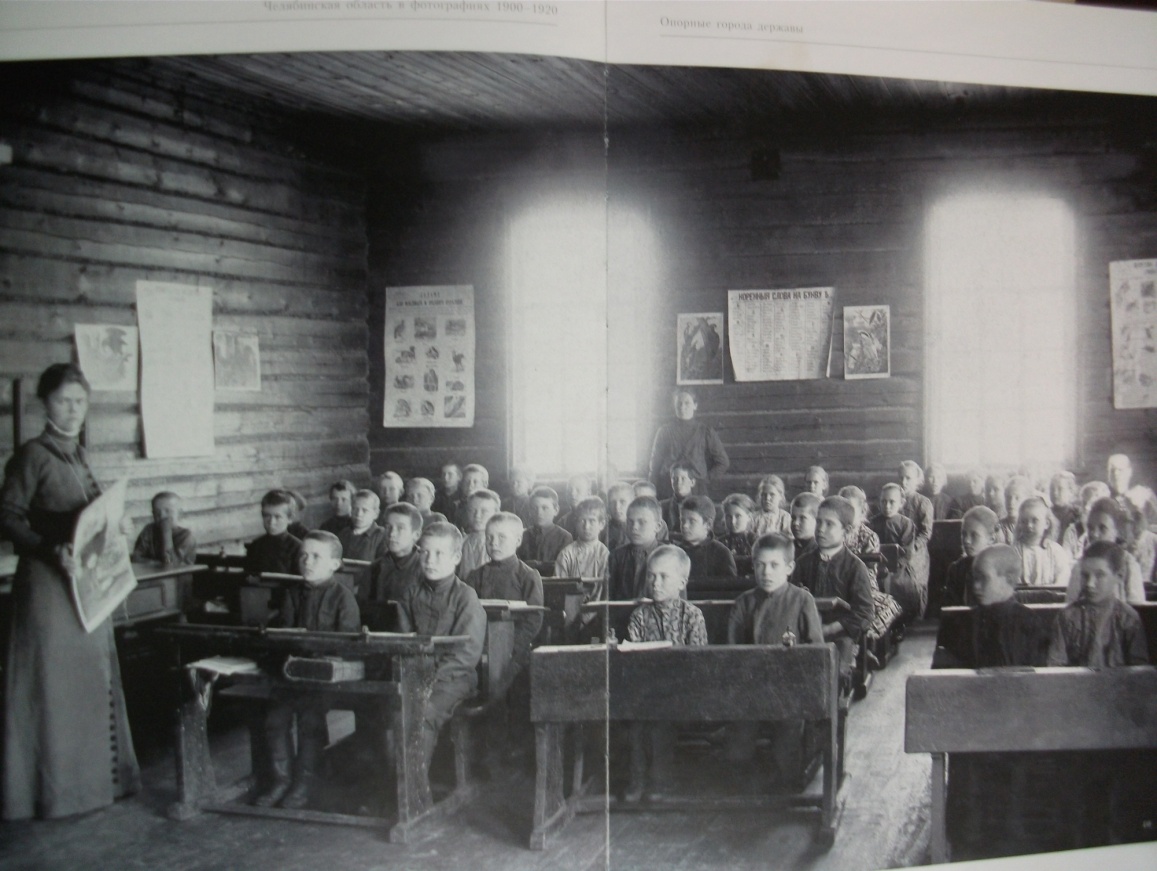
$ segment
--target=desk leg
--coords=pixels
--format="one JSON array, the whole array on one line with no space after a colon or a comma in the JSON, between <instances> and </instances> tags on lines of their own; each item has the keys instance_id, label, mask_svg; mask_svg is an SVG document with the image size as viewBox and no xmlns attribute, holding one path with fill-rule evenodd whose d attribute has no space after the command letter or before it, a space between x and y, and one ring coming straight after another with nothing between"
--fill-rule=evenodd
<instances>
[{"instance_id":1,"label":"desk leg","mask_svg":"<svg viewBox=\"0 0 1157 871\"><path fill-rule=\"evenodd\" d=\"M564 799L562 737L565 727L564 723L535 723L536 753L536 786L533 828L529 841L529 849L544 850L548 835L560 830L574 813L573 805Z\"/></svg>"},{"instance_id":2,"label":"desk leg","mask_svg":"<svg viewBox=\"0 0 1157 871\"><path fill-rule=\"evenodd\" d=\"M167 813L171 819L185 820L200 812L201 805L212 799L217 791L207 736L207 722L209 695L212 690L211 680L204 674L194 669L185 669L182 675L182 701L177 720L175 750L178 801L168 808Z\"/></svg>"},{"instance_id":3,"label":"desk leg","mask_svg":"<svg viewBox=\"0 0 1157 871\"><path fill-rule=\"evenodd\" d=\"M950 860L946 829L947 754L934 752L931 756L932 761L931 774L931 860L933 864L946 863Z\"/></svg>"},{"instance_id":4,"label":"desk leg","mask_svg":"<svg viewBox=\"0 0 1157 871\"><path fill-rule=\"evenodd\" d=\"M397 824L390 830L391 842L405 843L410 826L431 809L433 805L422 745L422 722L424 710L433 689L435 669L432 657L420 656L404 656L395 658L394 670L401 694L392 717L392 730L396 744L395 763L397 798Z\"/></svg>"},{"instance_id":5,"label":"desk leg","mask_svg":"<svg viewBox=\"0 0 1157 871\"><path fill-rule=\"evenodd\" d=\"M829 849L834 843L838 823L837 816L837 796L840 784L841 749L840 744L840 723L842 719L842 712L838 712L836 717L823 721L825 736L823 751L823 760L821 814L820 826L816 833L816 841L822 849Z\"/></svg>"}]
</instances>

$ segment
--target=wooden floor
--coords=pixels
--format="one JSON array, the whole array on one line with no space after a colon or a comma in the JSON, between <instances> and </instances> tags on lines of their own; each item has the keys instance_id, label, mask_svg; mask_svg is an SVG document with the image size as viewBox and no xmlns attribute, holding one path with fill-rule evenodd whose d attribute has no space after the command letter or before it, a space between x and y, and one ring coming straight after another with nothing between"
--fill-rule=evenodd
<instances>
[{"instance_id":1,"label":"wooden floor","mask_svg":"<svg viewBox=\"0 0 1157 871\"><path fill-rule=\"evenodd\" d=\"M526 850L532 807L533 776L527 767L484 785L480 799L406 846L391 844L376 830L206 814L182 823L168 821L163 811L176 795L171 758L158 758L145 768L143 793L106 810L72 820L0 824L0 867L7 869L60 868L221 869L254 868L301 869L470 869L474 871L641 869L880 869L926 863L928 850L929 758L903 753L904 684L907 674L929 666L934 642L932 627L913 630L888 668L878 674L869 697L853 705L849 721L843 818L835 846L825 854L812 848L813 817L744 809L707 814L665 812L612 813L608 830L603 814L580 814L544 853ZM244 729L233 729L213 739L220 783L244 774L249 762ZM691 780L715 781L729 775L718 759L706 758L688 767Z\"/></svg>"}]
</instances>

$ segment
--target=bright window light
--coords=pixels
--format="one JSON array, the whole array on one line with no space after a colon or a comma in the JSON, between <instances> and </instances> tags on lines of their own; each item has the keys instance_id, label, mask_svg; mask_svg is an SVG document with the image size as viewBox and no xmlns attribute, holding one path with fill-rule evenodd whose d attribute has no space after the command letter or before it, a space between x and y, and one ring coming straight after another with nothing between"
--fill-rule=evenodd
<instances>
[{"instance_id":1,"label":"bright window light","mask_svg":"<svg viewBox=\"0 0 1157 871\"><path fill-rule=\"evenodd\" d=\"M1047 470L1072 463L1075 429L1075 260L1073 219L1067 204L1052 198L1010 195L959 196L937 204L931 211L927 237L926 352L925 395L928 457L960 472L973 467L995 470Z\"/></svg>"},{"instance_id":2,"label":"bright window light","mask_svg":"<svg viewBox=\"0 0 1157 871\"><path fill-rule=\"evenodd\" d=\"M640 302L650 298L647 274L653 274L650 231L640 217L608 209L603 191L572 195L528 210L512 223L510 238L510 268L512 299L511 371L513 463L531 466L541 478L605 470L608 460L620 473L639 467L637 424L640 386L646 383L642 367L648 358L634 338L640 333ZM608 271L608 235L611 240L612 266Z\"/></svg>"}]
</instances>

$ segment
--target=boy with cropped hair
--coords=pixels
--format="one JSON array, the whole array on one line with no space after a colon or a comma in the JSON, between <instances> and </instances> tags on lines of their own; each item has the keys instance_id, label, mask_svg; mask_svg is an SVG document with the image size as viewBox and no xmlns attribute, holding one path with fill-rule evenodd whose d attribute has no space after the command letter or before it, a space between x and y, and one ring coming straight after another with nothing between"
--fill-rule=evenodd
<instances>
[{"instance_id":1,"label":"boy with cropped hair","mask_svg":"<svg viewBox=\"0 0 1157 871\"><path fill-rule=\"evenodd\" d=\"M576 512L578 505L584 500L594 495L594 479L586 474L578 474L570 477L567 483L567 500L568 510L556 520L556 524L570 533L573 539L577 538L577 531L576 526L578 519Z\"/></svg>"},{"instance_id":2,"label":"boy with cropped hair","mask_svg":"<svg viewBox=\"0 0 1157 871\"><path fill-rule=\"evenodd\" d=\"M536 480L535 472L529 467L524 465L511 467L509 482L510 480L511 496L504 500L501 509L519 516L526 527L532 525L534 519L531 507L531 494L535 488Z\"/></svg>"},{"instance_id":3,"label":"boy with cropped hair","mask_svg":"<svg viewBox=\"0 0 1157 871\"><path fill-rule=\"evenodd\" d=\"M606 508L607 518L606 525L599 538L607 547L609 552L613 552L617 547L627 543L626 513L631 502L635 497L631 484L625 481L617 481L608 488Z\"/></svg>"},{"instance_id":4,"label":"boy with cropped hair","mask_svg":"<svg viewBox=\"0 0 1157 871\"><path fill-rule=\"evenodd\" d=\"M299 809L307 806L327 739L326 722L327 705L316 695L300 696L291 704L272 702L264 712L264 735L271 769L265 774L269 785L252 800L255 806ZM298 571L306 583L287 587L279 612L270 623L274 626L321 632L357 632L360 627L359 609L353 593L333 577L342 567L342 545L333 533L318 530L307 533L301 544ZM297 722L297 753L292 752L292 728L295 717Z\"/></svg>"},{"instance_id":5,"label":"boy with cropped hair","mask_svg":"<svg viewBox=\"0 0 1157 871\"><path fill-rule=\"evenodd\" d=\"M553 564L561 550L573 540L571 534L555 524L554 520L558 513L558 496L554 489L543 486L535 489L530 497L535 520L534 525L527 529L517 555L529 564L537 568L549 563Z\"/></svg>"},{"instance_id":6,"label":"boy with cropped hair","mask_svg":"<svg viewBox=\"0 0 1157 871\"><path fill-rule=\"evenodd\" d=\"M464 501L464 496L461 491L461 486L463 478L463 471L460 465L456 462L451 461L443 464L440 468L439 479L440 484L431 507L434 512L440 513L449 518L457 517Z\"/></svg>"},{"instance_id":7,"label":"boy with cropped hair","mask_svg":"<svg viewBox=\"0 0 1157 871\"><path fill-rule=\"evenodd\" d=\"M627 510L627 522L628 542L611 553L608 561L607 576L607 597L613 601L636 600L646 596L646 583L647 561L652 552L659 546L658 535L661 511L657 500L650 495L634 498Z\"/></svg>"},{"instance_id":8,"label":"boy with cropped hair","mask_svg":"<svg viewBox=\"0 0 1157 871\"><path fill-rule=\"evenodd\" d=\"M791 577L792 583L805 587L817 598L839 598L849 607L836 609L823 615L823 638L836 644L840 661L841 686L845 689L850 688L857 649L874 618L874 603L871 584L865 564L845 547L844 539L855 518L855 509L847 499L837 496L824 499L816 510L815 526L816 548L799 557Z\"/></svg>"},{"instance_id":9,"label":"boy with cropped hair","mask_svg":"<svg viewBox=\"0 0 1157 871\"><path fill-rule=\"evenodd\" d=\"M501 511L501 499L497 493L488 489L474 491L464 502L464 515L466 519L465 538L462 551L462 560L459 569L464 580L475 570L489 561L486 546L486 527L489 519Z\"/></svg>"},{"instance_id":10,"label":"boy with cropped hair","mask_svg":"<svg viewBox=\"0 0 1157 871\"><path fill-rule=\"evenodd\" d=\"M433 482L426 478L417 477L407 480L405 487L405 501L417 508L421 514L424 525L436 522L449 522L449 519L439 512L433 512L432 507L436 492Z\"/></svg>"},{"instance_id":11,"label":"boy with cropped hair","mask_svg":"<svg viewBox=\"0 0 1157 871\"><path fill-rule=\"evenodd\" d=\"M293 574L297 572L300 553L300 540L290 534L288 530L293 516L294 500L290 493L280 488L267 492L261 501L261 513L265 534L246 545L245 572L250 576L271 573Z\"/></svg>"},{"instance_id":12,"label":"boy with cropped hair","mask_svg":"<svg viewBox=\"0 0 1157 871\"><path fill-rule=\"evenodd\" d=\"M460 486L459 506L454 515L447 515L447 519L465 531L467 527L467 519L465 515L465 503L473 493L483 489L489 489L489 473L485 467L476 463L470 463L462 469L462 480Z\"/></svg>"},{"instance_id":13,"label":"boy with cropped hair","mask_svg":"<svg viewBox=\"0 0 1157 871\"><path fill-rule=\"evenodd\" d=\"M677 463L670 468L670 483L673 496L659 502L662 512L662 519L670 531L673 540L681 535L680 511L683 501L694 493L696 481L694 470L688 465Z\"/></svg>"},{"instance_id":14,"label":"boy with cropped hair","mask_svg":"<svg viewBox=\"0 0 1157 871\"><path fill-rule=\"evenodd\" d=\"M196 541L190 530L179 525L182 503L179 494L163 491L154 495L151 504L153 520L142 529L136 540L132 554L132 561L156 561L164 566L191 565L196 559Z\"/></svg>"},{"instance_id":15,"label":"boy with cropped hair","mask_svg":"<svg viewBox=\"0 0 1157 871\"><path fill-rule=\"evenodd\" d=\"M394 504L403 500L405 485L400 475L392 471L387 471L377 478L376 485L376 491L379 496L380 504L379 525L385 526L385 511Z\"/></svg>"},{"instance_id":16,"label":"boy with cropped hair","mask_svg":"<svg viewBox=\"0 0 1157 871\"><path fill-rule=\"evenodd\" d=\"M405 589L399 600L400 630L426 636L466 636L468 640L463 646L451 648L437 654L435 679L432 692L423 705L420 735L423 755L423 774L427 780L439 732L452 715L457 705L474 694L477 688L477 667L481 657L487 629L487 617L474 590L455 575L460 560L463 535L457 527L445 521L436 521L423 528L419 544L423 580Z\"/></svg>"},{"instance_id":17,"label":"boy with cropped hair","mask_svg":"<svg viewBox=\"0 0 1157 871\"><path fill-rule=\"evenodd\" d=\"M327 531L336 535L351 524L352 499L357 490L356 486L350 481L342 479L331 485L328 496L334 514L325 520L319 528L323 531Z\"/></svg>"},{"instance_id":18,"label":"boy with cropped hair","mask_svg":"<svg viewBox=\"0 0 1157 871\"><path fill-rule=\"evenodd\" d=\"M407 589L419 583L422 577L420 557L417 546L423 527L422 515L414 506L406 502L398 502L386 509L384 526L386 542L385 551L371 569L368 589L358 591L362 601L379 603L389 601L399 601Z\"/></svg>"},{"instance_id":19,"label":"boy with cropped hair","mask_svg":"<svg viewBox=\"0 0 1157 871\"><path fill-rule=\"evenodd\" d=\"M690 579L695 581L719 577L737 577L737 570L734 556L726 546L714 538L712 531L716 514L714 502L708 496L689 496L683 500L679 514L680 518L681 546L690 559Z\"/></svg>"},{"instance_id":20,"label":"boy with cropped hair","mask_svg":"<svg viewBox=\"0 0 1157 871\"><path fill-rule=\"evenodd\" d=\"M821 498L809 491L798 494L792 501L790 513L791 521L791 533L793 538L796 562L804 554L815 548L815 533L816 513L821 502Z\"/></svg>"},{"instance_id":21,"label":"boy with cropped hair","mask_svg":"<svg viewBox=\"0 0 1157 871\"><path fill-rule=\"evenodd\" d=\"M610 554L608 547L599 538L606 524L606 508L601 498L593 496L579 502L572 513L576 516L575 525L575 540L563 548L557 557L555 576L562 578L604 578Z\"/></svg>"},{"instance_id":22,"label":"boy with cropped hair","mask_svg":"<svg viewBox=\"0 0 1157 871\"><path fill-rule=\"evenodd\" d=\"M662 516L662 507L659 501L657 488L653 483L647 480L641 480L634 483L633 488L634 498L645 497L653 498L660 507L659 525L657 536L658 542L667 543L672 540L672 530ZM679 527L675 526L674 532L677 536Z\"/></svg>"}]
</instances>

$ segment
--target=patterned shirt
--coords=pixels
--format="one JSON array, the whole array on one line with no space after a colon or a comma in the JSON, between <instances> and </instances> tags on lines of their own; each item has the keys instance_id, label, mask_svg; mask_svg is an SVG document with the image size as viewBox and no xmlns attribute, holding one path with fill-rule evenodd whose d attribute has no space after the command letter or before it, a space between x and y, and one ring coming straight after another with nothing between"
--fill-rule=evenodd
<instances>
[{"instance_id":1,"label":"patterned shirt","mask_svg":"<svg viewBox=\"0 0 1157 871\"><path fill-rule=\"evenodd\" d=\"M1140 616L1132 607L1115 598L1096 604L1082 600L1067 606L1056 619L1049 648L1047 664L1051 666L1110 667L1148 664L1149 660L1145 632Z\"/></svg>"},{"instance_id":2,"label":"patterned shirt","mask_svg":"<svg viewBox=\"0 0 1157 871\"><path fill-rule=\"evenodd\" d=\"M845 538L845 547L854 554L861 556L865 554L880 554L880 538L866 523L862 523L849 530ZM877 575L875 563L865 562L874 590L877 586Z\"/></svg>"},{"instance_id":3,"label":"patterned shirt","mask_svg":"<svg viewBox=\"0 0 1157 871\"><path fill-rule=\"evenodd\" d=\"M628 639L633 642L648 641L670 641L677 646L702 646L708 643L705 622L702 612L698 607L682 599L674 599L663 603L651 602L640 605L632 612L628 628Z\"/></svg>"},{"instance_id":4,"label":"patterned shirt","mask_svg":"<svg viewBox=\"0 0 1157 871\"><path fill-rule=\"evenodd\" d=\"M755 539L767 534L776 533L791 537L791 521L790 514L782 509L777 509L773 512L757 511L753 516L751 531Z\"/></svg>"},{"instance_id":5,"label":"patterned shirt","mask_svg":"<svg viewBox=\"0 0 1157 871\"><path fill-rule=\"evenodd\" d=\"M1040 546L1016 545L1016 549L1021 556L1021 583L1027 585L1067 585L1072 567L1071 558L1062 546L1046 538Z\"/></svg>"}]
</instances>

